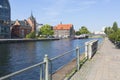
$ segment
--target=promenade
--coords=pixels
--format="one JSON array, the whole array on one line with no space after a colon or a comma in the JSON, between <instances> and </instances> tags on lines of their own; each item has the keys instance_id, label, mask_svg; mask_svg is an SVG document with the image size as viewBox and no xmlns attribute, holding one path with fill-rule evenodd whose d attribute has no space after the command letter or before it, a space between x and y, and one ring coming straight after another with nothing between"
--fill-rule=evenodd
<instances>
[{"instance_id":1,"label":"promenade","mask_svg":"<svg viewBox=\"0 0 120 80\"><path fill-rule=\"evenodd\" d=\"M87 61L81 68L78 72L74 74L72 78L69 80L120 80L120 49L115 48L115 46L106 38L103 44L96 54L92 59Z\"/></svg>"}]
</instances>

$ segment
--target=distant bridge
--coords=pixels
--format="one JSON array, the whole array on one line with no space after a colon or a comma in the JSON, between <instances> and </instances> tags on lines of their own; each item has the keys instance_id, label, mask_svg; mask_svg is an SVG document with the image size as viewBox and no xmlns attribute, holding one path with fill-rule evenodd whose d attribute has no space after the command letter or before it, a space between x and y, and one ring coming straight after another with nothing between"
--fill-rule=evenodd
<instances>
[{"instance_id":1,"label":"distant bridge","mask_svg":"<svg viewBox=\"0 0 120 80\"><path fill-rule=\"evenodd\" d=\"M89 37L89 35L87 34L80 34L82 35L77 35L73 38L78 39L84 39Z\"/></svg>"}]
</instances>

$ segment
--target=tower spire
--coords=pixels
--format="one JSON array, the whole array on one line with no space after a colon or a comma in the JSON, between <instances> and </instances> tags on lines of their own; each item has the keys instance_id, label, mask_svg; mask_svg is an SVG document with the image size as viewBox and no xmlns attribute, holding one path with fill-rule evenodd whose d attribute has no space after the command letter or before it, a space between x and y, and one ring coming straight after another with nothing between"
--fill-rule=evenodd
<instances>
[{"instance_id":1,"label":"tower spire","mask_svg":"<svg viewBox=\"0 0 120 80\"><path fill-rule=\"evenodd\" d=\"M33 20L35 19L33 15L33 13L31 9L31 14L30 19Z\"/></svg>"},{"instance_id":2,"label":"tower spire","mask_svg":"<svg viewBox=\"0 0 120 80\"><path fill-rule=\"evenodd\" d=\"M33 17L33 13L31 9L31 19Z\"/></svg>"}]
</instances>

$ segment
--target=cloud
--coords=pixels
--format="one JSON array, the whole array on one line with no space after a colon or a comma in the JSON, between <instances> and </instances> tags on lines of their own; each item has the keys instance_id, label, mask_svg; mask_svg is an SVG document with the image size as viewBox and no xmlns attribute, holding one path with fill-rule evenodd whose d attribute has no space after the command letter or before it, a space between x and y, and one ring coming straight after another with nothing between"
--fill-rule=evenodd
<instances>
[{"instance_id":1,"label":"cloud","mask_svg":"<svg viewBox=\"0 0 120 80\"><path fill-rule=\"evenodd\" d=\"M77 12L82 11L88 9L92 6L96 4L97 4L97 0L87 0L81 1L83 0L79 1L74 1L76 0L72 1L71 5L72 4L76 4L72 6L74 7L71 7L67 9L66 8L67 12Z\"/></svg>"},{"instance_id":2,"label":"cloud","mask_svg":"<svg viewBox=\"0 0 120 80\"><path fill-rule=\"evenodd\" d=\"M97 1L95 0L91 0L93 1L85 1L81 3L84 5L92 5L97 3Z\"/></svg>"},{"instance_id":3,"label":"cloud","mask_svg":"<svg viewBox=\"0 0 120 80\"><path fill-rule=\"evenodd\" d=\"M61 16L61 14L64 10L65 5L67 2L67 0L52 0L53 2L50 6L48 5L42 9L44 11L44 15L48 17L55 18L59 16L60 14Z\"/></svg>"},{"instance_id":4,"label":"cloud","mask_svg":"<svg viewBox=\"0 0 120 80\"><path fill-rule=\"evenodd\" d=\"M107 3L111 2L111 0L103 0Z\"/></svg>"},{"instance_id":5,"label":"cloud","mask_svg":"<svg viewBox=\"0 0 120 80\"><path fill-rule=\"evenodd\" d=\"M85 10L89 8L88 6L84 6L82 7L78 7L66 10L67 13L70 13L75 12L73 13Z\"/></svg>"},{"instance_id":6,"label":"cloud","mask_svg":"<svg viewBox=\"0 0 120 80\"><path fill-rule=\"evenodd\" d=\"M67 12L67 13L70 12L76 12L88 9L89 8L93 5L97 3L97 1L95 0L51 0L53 1L52 5L51 3L49 7L49 5L43 8L44 14L45 15L51 17L51 18L54 17L54 18L59 16Z\"/></svg>"},{"instance_id":7,"label":"cloud","mask_svg":"<svg viewBox=\"0 0 120 80\"><path fill-rule=\"evenodd\" d=\"M55 22L60 22L58 21L64 19L63 15L64 17L67 13L69 15L77 13L81 11L89 9L90 7L98 3L97 2L96 0L50 0L53 1L49 6L48 4L43 7L45 8L42 8L42 12L43 10L44 14L42 14L42 20L41 18L42 21Z\"/></svg>"}]
</instances>

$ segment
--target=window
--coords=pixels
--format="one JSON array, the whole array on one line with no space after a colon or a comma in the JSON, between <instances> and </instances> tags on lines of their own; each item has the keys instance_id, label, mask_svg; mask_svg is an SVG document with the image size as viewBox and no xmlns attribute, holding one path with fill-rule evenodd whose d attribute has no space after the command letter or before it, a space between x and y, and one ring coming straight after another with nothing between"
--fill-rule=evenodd
<instances>
[{"instance_id":1,"label":"window","mask_svg":"<svg viewBox=\"0 0 120 80\"><path fill-rule=\"evenodd\" d=\"M5 34L7 31L6 26L4 29Z\"/></svg>"},{"instance_id":2,"label":"window","mask_svg":"<svg viewBox=\"0 0 120 80\"><path fill-rule=\"evenodd\" d=\"M5 22L2 20L0 20L0 24L3 24Z\"/></svg>"},{"instance_id":3,"label":"window","mask_svg":"<svg viewBox=\"0 0 120 80\"><path fill-rule=\"evenodd\" d=\"M4 30L4 29L5 28L1 27L1 31L3 34Z\"/></svg>"},{"instance_id":4,"label":"window","mask_svg":"<svg viewBox=\"0 0 120 80\"><path fill-rule=\"evenodd\" d=\"M2 5L0 5L0 8L2 8Z\"/></svg>"}]
</instances>

